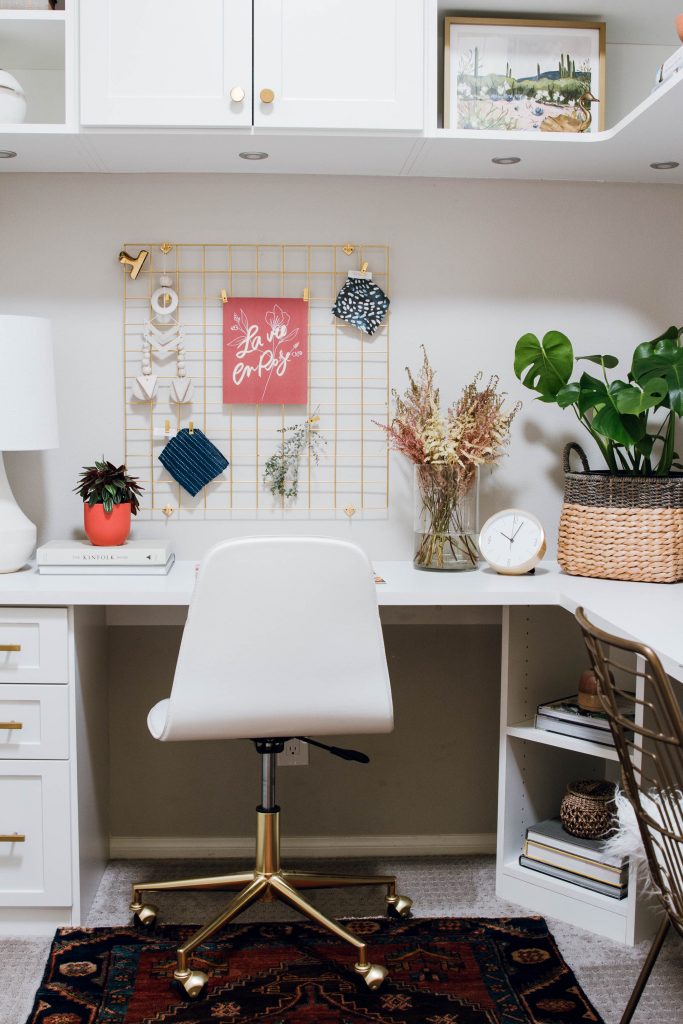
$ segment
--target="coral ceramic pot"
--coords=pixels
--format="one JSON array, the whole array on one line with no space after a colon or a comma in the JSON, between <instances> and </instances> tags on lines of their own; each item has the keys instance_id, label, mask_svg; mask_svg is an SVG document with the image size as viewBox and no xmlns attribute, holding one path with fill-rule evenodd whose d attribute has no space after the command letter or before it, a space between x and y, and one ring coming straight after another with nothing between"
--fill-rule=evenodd
<instances>
[{"instance_id":1,"label":"coral ceramic pot","mask_svg":"<svg viewBox=\"0 0 683 1024\"><path fill-rule=\"evenodd\" d=\"M90 505L84 502L84 526L86 534L93 545L98 546L118 546L124 544L129 535L131 524L131 504L130 502L114 505L111 512L106 513L102 504Z\"/></svg>"}]
</instances>

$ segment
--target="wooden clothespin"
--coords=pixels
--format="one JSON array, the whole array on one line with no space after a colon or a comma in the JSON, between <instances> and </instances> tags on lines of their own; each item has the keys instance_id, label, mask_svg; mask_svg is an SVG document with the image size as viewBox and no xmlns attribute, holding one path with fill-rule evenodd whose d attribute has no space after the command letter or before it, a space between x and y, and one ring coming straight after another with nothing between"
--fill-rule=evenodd
<instances>
[{"instance_id":1,"label":"wooden clothespin","mask_svg":"<svg viewBox=\"0 0 683 1024\"><path fill-rule=\"evenodd\" d=\"M223 304L226 304L228 301L228 297L227 292L225 288L223 288L220 292L220 297Z\"/></svg>"},{"instance_id":2,"label":"wooden clothespin","mask_svg":"<svg viewBox=\"0 0 683 1024\"><path fill-rule=\"evenodd\" d=\"M350 270L348 273L348 278L353 279L372 280L373 275L368 269L368 261L362 261L360 270L356 271Z\"/></svg>"}]
</instances>

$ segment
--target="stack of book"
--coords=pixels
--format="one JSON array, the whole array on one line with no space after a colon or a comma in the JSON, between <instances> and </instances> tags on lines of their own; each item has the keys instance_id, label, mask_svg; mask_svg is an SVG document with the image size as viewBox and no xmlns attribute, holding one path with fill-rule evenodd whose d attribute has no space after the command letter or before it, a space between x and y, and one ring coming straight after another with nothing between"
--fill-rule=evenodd
<instances>
[{"instance_id":1,"label":"stack of book","mask_svg":"<svg viewBox=\"0 0 683 1024\"><path fill-rule=\"evenodd\" d=\"M605 841L580 839L569 834L563 827L559 818L551 818L527 829L523 852L518 861L524 867L571 883L618 900L623 899L628 893L628 863L626 859L611 857L604 853Z\"/></svg>"},{"instance_id":2,"label":"stack of book","mask_svg":"<svg viewBox=\"0 0 683 1024\"><path fill-rule=\"evenodd\" d=\"M535 728L590 741L608 747L615 747L607 716L603 711L584 710L578 705L578 696L570 696L558 700L538 705L535 720ZM625 717L633 719L633 702L629 706L625 705L621 710Z\"/></svg>"},{"instance_id":3,"label":"stack of book","mask_svg":"<svg viewBox=\"0 0 683 1024\"><path fill-rule=\"evenodd\" d=\"M119 546L93 546L88 540L54 540L37 549L37 562L38 572L43 575L167 575L176 558L167 541L130 540Z\"/></svg>"},{"instance_id":4,"label":"stack of book","mask_svg":"<svg viewBox=\"0 0 683 1024\"><path fill-rule=\"evenodd\" d=\"M677 49L657 70L654 89L659 87L675 75L683 70L683 46Z\"/></svg>"}]
</instances>

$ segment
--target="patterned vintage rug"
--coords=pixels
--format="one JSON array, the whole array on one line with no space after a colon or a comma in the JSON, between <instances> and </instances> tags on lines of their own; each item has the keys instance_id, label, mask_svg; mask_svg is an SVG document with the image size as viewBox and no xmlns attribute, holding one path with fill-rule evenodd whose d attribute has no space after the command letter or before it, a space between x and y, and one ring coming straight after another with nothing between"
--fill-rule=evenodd
<instances>
[{"instance_id":1,"label":"patterned vintage rug","mask_svg":"<svg viewBox=\"0 0 683 1024\"><path fill-rule=\"evenodd\" d=\"M217 940L202 947L193 964L211 975L205 998L195 1003L184 1002L169 984L176 944L194 930L188 926L163 926L148 934L132 928L61 929L56 935L28 1024L254 1024L497 1024L603 1024L581 989L541 917L488 919L352 920L346 926L369 941L371 956L390 970L390 976L380 990L371 993L352 971L353 950L308 923L230 925Z\"/></svg>"}]
</instances>

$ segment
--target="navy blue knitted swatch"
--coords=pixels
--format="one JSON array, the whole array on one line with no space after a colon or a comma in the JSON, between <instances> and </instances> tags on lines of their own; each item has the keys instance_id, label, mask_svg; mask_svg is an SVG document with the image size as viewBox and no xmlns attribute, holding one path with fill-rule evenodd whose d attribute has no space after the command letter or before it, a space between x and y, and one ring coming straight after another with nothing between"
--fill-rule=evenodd
<instances>
[{"instance_id":1,"label":"navy blue knitted swatch","mask_svg":"<svg viewBox=\"0 0 683 1024\"><path fill-rule=\"evenodd\" d=\"M225 470L229 465L228 461L214 444L196 427L192 434L187 428L183 428L168 443L159 455L159 461L177 482L193 497L207 484Z\"/></svg>"}]
</instances>

